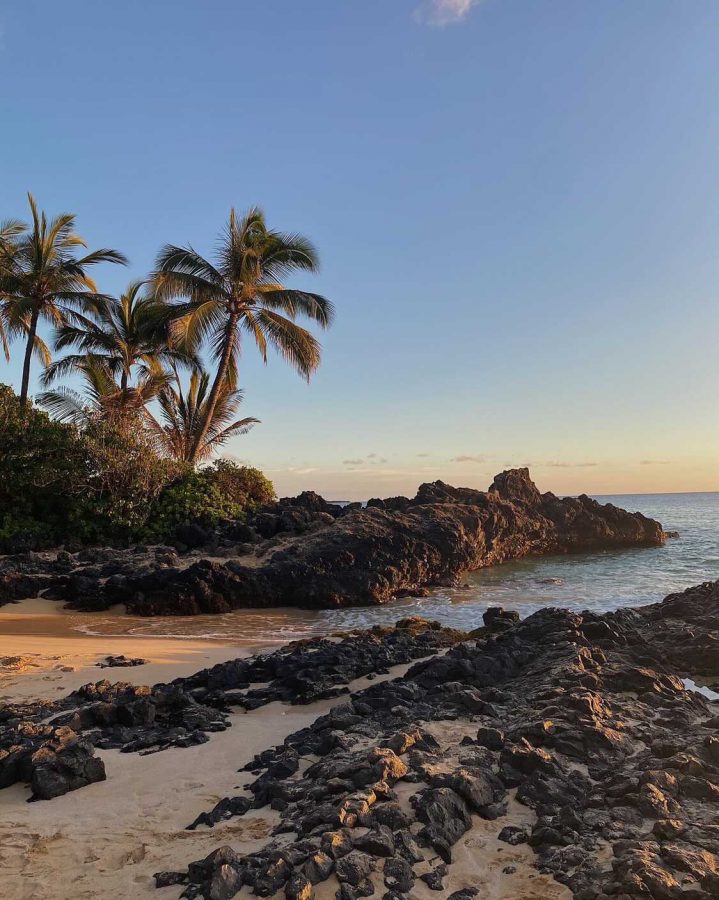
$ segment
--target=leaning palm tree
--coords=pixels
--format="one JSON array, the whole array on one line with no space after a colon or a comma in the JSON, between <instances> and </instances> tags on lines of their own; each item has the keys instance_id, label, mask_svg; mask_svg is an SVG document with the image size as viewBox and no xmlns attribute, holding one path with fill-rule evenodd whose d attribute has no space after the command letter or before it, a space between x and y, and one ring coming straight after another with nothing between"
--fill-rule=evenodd
<instances>
[{"instance_id":1,"label":"leaning palm tree","mask_svg":"<svg viewBox=\"0 0 719 900\"><path fill-rule=\"evenodd\" d=\"M40 213L32 195L28 194L32 223L28 232L19 238L7 266L0 274L0 301L6 311L6 319L15 333L23 333L26 343L20 397L22 402L27 401L32 355L38 352L48 364L50 358L49 349L37 338L38 323L43 319L61 327L68 319L69 314L76 311L87 312L98 309L106 300L104 295L98 294L96 286L86 271L90 266L105 262L125 264L127 259L116 250L100 249L79 257L75 255L76 248L87 246L82 238L74 232L75 216L71 214L61 214L49 222L44 212Z\"/></svg>"},{"instance_id":2,"label":"leaning palm tree","mask_svg":"<svg viewBox=\"0 0 719 900\"><path fill-rule=\"evenodd\" d=\"M87 314L71 311L66 322L55 331L54 350L75 348L81 352L62 357L48 366L42 376L41 381L45 388L52 384L57 378L83 369L88 354L101 359L110 374L119 380L119 386L128 403L132 404L131 381L135 373L141 382L166 365L185 364L191 367L200 365L196 358L182 349L168 344L168 332L172 308L143 293L143 282L139 281L130 284L120 298L108 298L106 304Z\"/></svg>"},{"instance_id":3,"label":"leaning palm tree","mask_svg":"<svg viewBox=\"0 0 719 900\"><path fill-rule=\"evenodd\" d=\"M26 230L26 225L16 220L6 220L0 224L0 282L3 276L9 277L15 266L15 256L18 246L18 239ZM11 314L11 304L5 303L0 294L0 342L6 361L10 360L9 343L11 338L22 331L22 323L14 323Z\"/></svg>"},{"instance_id":4,"label":"leaning palm tree","mask_svg":"<svg viewBox=\"0 0 719 900\"><path fill-rule=\"evenodd\" d=\"M159 449L166 455L177 461L193 464L204 461L220 446L233 436L247 433L260 420L250 417L232 421L242 399L242 392L234 388L235 378L233 371L223 383L209 421L209 427L205 428L209 398L209 374L193 372L190 378L189 388L185 394L179 378L175 372L175 383L165 388L159 396L161 423L150 415L149 420L150 427L155 435ZM204 435L197 447L197 436L204 428Z\"/></svg>"},{"instance_id":5,"label":"leaning palm tree","mask_svg":"<svg viewBox=\"0 0 719 900\"><path fill-rule=\"evenodd\" d=\"M147 404L156 399L167 386L171 376L159 366L150 369L139 377L135 386L123 388L117 381L104 356L86 354L74 369L81 377L84 384L84 393L63 386L40 393L36 398L38 403L59 420L81 426L98 419L144 425L148 418Z\"/></svg>"},{"instance_id":6,"label":"leaning palm tree","mask_svg":"<svg viewBox=\"0 0 719 900\"><path fill-rule=\"evenodd\" d=\"M241 220L231 211L228 225L221 238L215 265L189 247L166 246L159 254L153 282L156 295L163 300L185 299L184 316L175 322L175 340L191 350L209 338L217 369L203 413L204 420L196 430L188 461L194 463L198 458L230 371L237 371L242 333L249 334L266 362L268 345L272 345L302 376L309 378L320 363L320 345L312 334L295 322L298 315L304 315L324 328L331 323L333 311L331 302L317 294L286 288L282 283L283 277L295 270L317 271L318 255L311 243L300 235L285 234L268 229L261 209L252 208Z\"/></svg>"}]
</instances>

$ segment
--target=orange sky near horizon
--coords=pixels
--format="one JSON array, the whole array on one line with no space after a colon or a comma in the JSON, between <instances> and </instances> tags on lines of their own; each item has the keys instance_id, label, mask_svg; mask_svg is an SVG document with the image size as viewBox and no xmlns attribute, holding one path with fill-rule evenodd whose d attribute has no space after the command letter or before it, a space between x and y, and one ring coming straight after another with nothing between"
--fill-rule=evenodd
<instances>
[{"instance_id":1,"label":"orange sky near horizon","mask_svg":"<svg viewBox=\"0 0 719 900\"><path fill-rule=\"evenodd\" d=\"M489 486L495 474L503 469L525 464L521 462L452 463L447 462L416 466L382 464L335 469L311 466L265 469L266 473L273 481L279 496L295 495L303 490L314 490L329 499L365 500L372 496L413 495L420 483L440 479L456 486L466 486L484 490ZM545 463L529 464L531 476L541 491L551 491L559 495L576 495L582 493L593 495L639 494L719 491L719 456L698 457L684 461L645 460L625 465L618 462L577 464Z\"/></svg>"}]
</instances>

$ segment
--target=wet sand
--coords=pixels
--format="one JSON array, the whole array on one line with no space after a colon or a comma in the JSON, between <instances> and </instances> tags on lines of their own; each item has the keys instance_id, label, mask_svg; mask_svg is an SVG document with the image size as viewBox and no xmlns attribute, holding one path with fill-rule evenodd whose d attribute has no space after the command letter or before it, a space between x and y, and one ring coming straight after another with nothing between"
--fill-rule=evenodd
<instances>
[{"instance_id":1,"label":"wet sand","mask_svg":"<svg viewBox=\"0 0 719 900\"><path fill-rule=\"evenodd\" d=\"M250 640L246 642L115 635L90 635L76 629L92 621L92 615L65 611L56 603L36 598L0 608L0 700L14 699L51 698L89 682L105 678L141 684L151 684L190 674L198 670L257 650L259 644ZM96 666L106 655L121 655L147 659L149 664L130 668L101 669Z\"/></svg>"}]
</instances>

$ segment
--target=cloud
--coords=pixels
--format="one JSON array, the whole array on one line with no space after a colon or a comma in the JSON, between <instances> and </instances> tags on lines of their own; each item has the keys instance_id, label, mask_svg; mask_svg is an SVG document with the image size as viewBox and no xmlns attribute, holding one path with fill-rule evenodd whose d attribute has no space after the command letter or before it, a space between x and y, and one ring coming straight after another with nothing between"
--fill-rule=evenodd
<instances>
[{"instance_id":1,"label":"cloud","mask_svg":"<svg viewBox=\"0 0 719 900\"><path fill-rule=\"evenodd\" d=\"M349 459L343 460L343 465L353 467L364 465L369 465L373 466L386 464L389 460L385 457L381 457L376 453L371 453L365 458Z\"/></svg>"},{"instance_id":2,"label":"cloud","mask_svg":"<svg viewBox=\"0 0 719 900\"><path fill-rule=\"evenodd\" d=\"M549 462L537 464L538 467L563 468L574 468L595 467L599 464L596 462L575 462L553 461L549 461Z\"/></svg>"},{"instance_id":3,"label":"cloud","mask_svg":"<svg viewBox=\"0 0 719 900\"><path fill-rule=\"evenodd\" d=\"M450 459L450 462L455 463L476 463L480 464L486 462L486 457L481 455L460 455Z\"/></svg>"},{"instance_id":4,"label":"cloud","mask_svg":"<svg viewBox=\"0 0 719 900\"><path fill-rule=\"evenodd\" d=\"M417 22L437 27L441 27L459 22L466 18L472 8L480 0L425 0L414 10L414 17Z\"/></svg>"},{"instance_id":5,"label":"cloud","mask_svg":"<svg viewBox=\"0 0 719 900\"><path fill-rule=\"evenodd\" d=\"M645 459L641 460L639 464L643 466L658 465L667 465L671 464L671 460L657 460Z\"/></svg>"}]
</instances>

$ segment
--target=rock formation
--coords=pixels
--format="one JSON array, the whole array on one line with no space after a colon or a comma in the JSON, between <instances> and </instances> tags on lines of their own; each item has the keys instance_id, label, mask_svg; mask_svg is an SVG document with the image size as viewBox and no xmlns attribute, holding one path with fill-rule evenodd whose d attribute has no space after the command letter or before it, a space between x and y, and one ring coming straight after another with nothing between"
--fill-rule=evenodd
<instances>
[{"instance_id":1,"label":"rock formation","mask_svg":"<svg viewBox=\"0 0 719 900\"><path fill-rule=\"evenodd\" d=\"M666 538L659 522L583 496L561 499L550 493L540 494L524 468L498 474L488 492L452 487L441 482L421 485L414 499L371 500L366 508L341 509L308 492L259 510L249 523L227 524L222 537L205 535L216 543L212 556L225 556L225 561L200 560L183 566L173 548L155 548L153 560L147 562L147 550L140 566L127 551L85 551L75 560L67 553L60 562L37 564L37 555L6 559L0 566L0 602L41 592L83 610L102 609L121 602L135 615L189 614L223 612L242 607L296 606L311 609L378 604L433 586L455 583L461 573L529 555L566 553L658 545ZM248 563L247 552L255 553Z\"/></svg>"}]
</instances>

